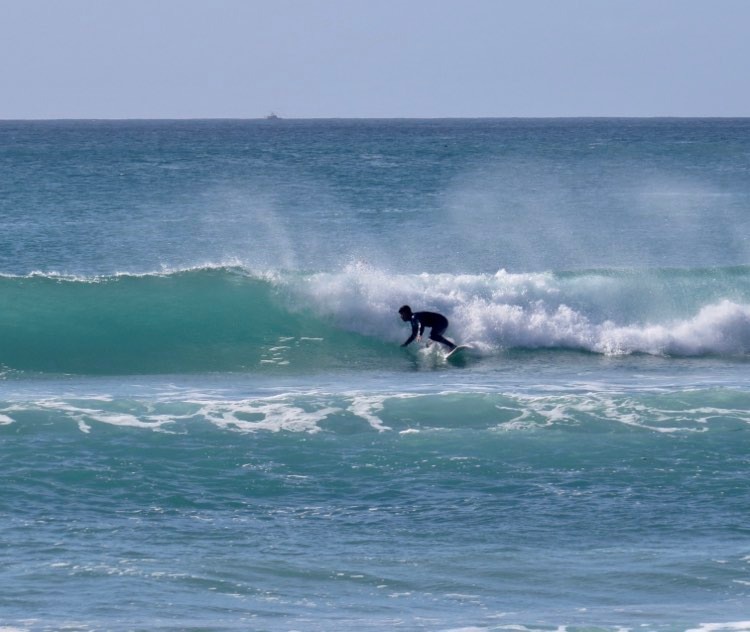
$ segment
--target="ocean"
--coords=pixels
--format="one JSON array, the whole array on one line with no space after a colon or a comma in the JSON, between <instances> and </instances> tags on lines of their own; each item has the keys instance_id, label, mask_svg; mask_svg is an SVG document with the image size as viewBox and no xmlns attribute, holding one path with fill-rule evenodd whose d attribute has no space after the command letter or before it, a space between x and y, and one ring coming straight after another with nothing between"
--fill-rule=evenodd
<instances>
[{"instance_id":1,"label":"ocean","mask_svg":"<svg viewBox=\"0 0 750 632\"><path fill-rule=\"evenodd\" d=\"M0 630L322 631L383 630L558 632L750 632L750 119L483 119L431 120L2 121L0 130ZM438 344L401 347L411 330L396 314L402 304L444 314L451 321L446 336L472 348L448 362Z\"/></svg>"}]
</instances>

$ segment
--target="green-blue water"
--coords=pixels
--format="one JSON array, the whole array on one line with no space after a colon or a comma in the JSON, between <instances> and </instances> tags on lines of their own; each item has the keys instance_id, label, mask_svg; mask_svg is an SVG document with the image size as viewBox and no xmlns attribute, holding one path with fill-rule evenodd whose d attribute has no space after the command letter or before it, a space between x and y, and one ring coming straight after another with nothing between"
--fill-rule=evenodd
<instances>
[{"instance_id":1,"label":"green-blue water","mask_svg":"<svg viewBox=\"0 0 750 632\"><path fill-rule=\"evenodd\" d=\"M750 387L750 120L581 120L0 122L0 627L4 630L649 630L750 631ZM472 348L450 363L436 346L398 347L411 333L395 312L401 304L442 312L451 320L447 335Z\"/></svg>"}]
</instances>

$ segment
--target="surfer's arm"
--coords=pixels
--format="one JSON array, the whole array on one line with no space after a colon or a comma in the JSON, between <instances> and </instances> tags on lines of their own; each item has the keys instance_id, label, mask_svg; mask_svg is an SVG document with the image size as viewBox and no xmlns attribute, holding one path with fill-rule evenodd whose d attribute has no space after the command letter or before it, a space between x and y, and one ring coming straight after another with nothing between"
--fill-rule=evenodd
<instances>
[{"instance_id":1,"label":"surfer's arm","mask_svg":"<svg viewBox=\"0 0 750 632\"><path fill-rule=\"evenodd\" d=\"M404 347L408 346L417 336L418 330L418 322L415 318L411 322L412 328L412 332L408 339L400 346Z\"/></svg>"}]
</instances>

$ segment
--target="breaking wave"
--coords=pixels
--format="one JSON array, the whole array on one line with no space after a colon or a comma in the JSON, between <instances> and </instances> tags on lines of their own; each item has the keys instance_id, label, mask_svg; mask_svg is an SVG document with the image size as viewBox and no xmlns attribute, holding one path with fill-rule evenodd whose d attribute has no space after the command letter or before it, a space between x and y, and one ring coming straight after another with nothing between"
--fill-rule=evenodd
<instances>
[{"instance_id":1,"label":"breaking wave","mask_svg":"<svg viewBox=\"0 0 750 632\"><path fill-rule=\"evenodd\" d=\"M408 367L438 352L415 346L406 352L397 347L410 333L395 313L401 304L443 312L452 322L447 335L474 348L474 359L480 362L512 350L569 350L608 355L649 354L665 356L746 356L750 351L750 268L636 271L603 270L569 273L514 274L502 270L494 274L397 274L358 263L336 272L307 273L257 272L238 266L207 266L193 269L84 278L41 273L0 277L0 366L7 370L47 373L104 374L146 374L212 372L305 372Z\"/></svg>"}]
</instances>

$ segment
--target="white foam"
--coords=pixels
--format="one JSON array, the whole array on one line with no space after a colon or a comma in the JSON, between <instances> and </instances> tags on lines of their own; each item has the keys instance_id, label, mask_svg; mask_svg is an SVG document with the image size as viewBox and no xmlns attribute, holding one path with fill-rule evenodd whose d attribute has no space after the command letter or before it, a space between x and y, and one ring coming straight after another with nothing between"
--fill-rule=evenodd
<instances>
[{"instance_id":1,"label":"white foam","mask_svg":"<svg viewBox=\"0 0 750 632\"><path fill-rule=\"evenodd\" d=\"M300 406L291 404L284 395L260 399L251 399L235 401L191 401L200 407L196 414L202 416L219 428L246 432L269 431L276 432L283 431L316 433L320 431L319 423L341 409L329 406L308 412Z\"/></svg>"},{"instance_id":2,"label":"white foam","mask_svg":"<svg viewBox=\"0 0 750 632\"><path fill-rule=\"evenodd\" d=\"M701 623L699 628L691 628L685 631L688 632L750 632L750 621L736 621L738 622L715 623Z\"/></svg>"},{"instance_id":3,"label":"white foam","mask_svg":"<svg viewBox=\"0 0 750 632\"><path fill-rule=\"evenodd\" d=\"M84 400L78 400L74 403L54 398L50 399L43 399L27 404L19 404L14 407L15 410L22 410L41 409L61 414L77 424L80 430L85 433L90 433L92 421L115 426L150 429L155 430L164 430L164 426L173 423L178 417L164 415L158 416L150 415L140 410L136 410L132 413L108 411L100 406L110 401L108 396L99 397L95 396Z\"/></svg>"},{"instance_id":4,"label":"white foam","mask_svg":"<svg viewBox=\"0 0 750 632\"><path fill-rule=\"evenodd\" d=\"M603 392L587 394L535 396L516 394L517 409L510 404L495 407L500 410L512 413L517 412L516 416L495 426L497 431L506 432L528 430L559 425L580 425L583 420L606 423L614 423L666 434L685 433L702 433L708 431L707 425L714 417L731 417L750 424L750 413L728 409L709 409L667 410L655 408L632 399L618 392Z\"/></svg>"},{"instance_id":5,"label":"white foam","mask_svg":"<svg viewBox=\"0 0 750 632\"><path fill-rule=\"evenodd\" d=\"M360 263L351 265L339 272L287 278L282 282L289 286L298 304L312 309L341 328L390 341L403 341L411 332L396 314L399 305L408 304L415 310L429 310L444 313L451 320L448 335L485 353L514 348L536 349L559 348L582 350L609 355L640 353L685 356L711 354L743 355L750 353L750 305L726 299L717 299L680 316L670 312L659 318L646 293L638 291L638 277L634 274L611 278L595 274L570 280L546 273L514 274L501 270L495 274L392 274ZM628 316L617 322L605 314L626 312ZM631 303L634 295L644 302L640 310Z\"/></svg>"},{"instance_id":6,"label":"white foam","mask_svg":"<svg viewBox=\"0 0 750 632\"><path fill-rule=\"evenodd\" d=\"M750 305L738 304L724 299L720 303L704 306L694 317L682 320L677 320L664 324L653 324L642 326L615 327L610 323L603 324L599 337L600 341L593 349L608 353L625 353L637 351L656 354L686 355L717 354L745 354L750 352Z\"/></svg>"},{"instance_id":7,"label":"white foam","mask_svg":"<svg viewBox=\"0 0 750 632\"><path fill-rule=\"evenodd\" d=\"M361 418L366 420L372 427L380 432L390 430L376 414L383 410L386 397L368 396L353 396L352 402L348 408L349 411Z\"/></svg>"}]
</instances>

